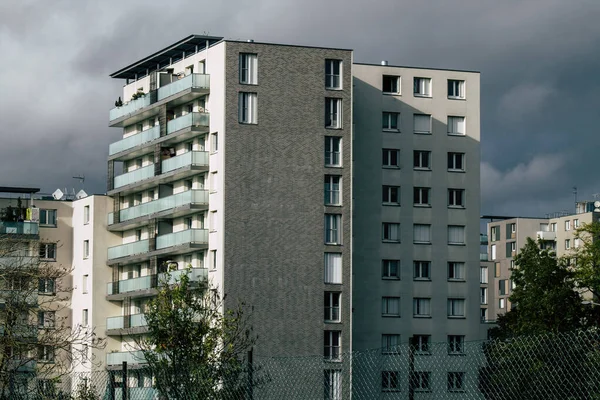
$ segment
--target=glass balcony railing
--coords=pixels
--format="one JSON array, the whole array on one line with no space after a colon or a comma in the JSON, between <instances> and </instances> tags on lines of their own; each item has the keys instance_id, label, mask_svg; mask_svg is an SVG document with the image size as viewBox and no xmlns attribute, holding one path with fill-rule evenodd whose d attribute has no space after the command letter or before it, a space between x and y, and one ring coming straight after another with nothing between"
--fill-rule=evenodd
<instances>
[{"instance_id":1,"label":"glass balcony railing","mask_svg":"<svg viewBox=\"0 0 600 400\"><path fill-rule=\"evenodd\" d=\"M23 221L25 222L6 222L0 221L0 234L39 234L39 223L37 222Z\"/></svg>"},{"instance_id":2,"label":"glass balcony railing","mask_svg":"<svg viewBox=\"0 0 600 400\"><path fill-rule=\"evenodd\" d=\"M178 169L186 166L193 165L203 165L207 166L209 161L208 152L196 151L187 152L178 156L173 157L163 161L161 166L162 170L162 173L164 173Z\"/></svg>"},{"instance_id":3,"label":"glass balcony railing","mask_svg":"<svg viewBox=\"0 0 600 400\"><path fill-rule=\"evenodd\" d=\"M154 176L154 165L150 165L145 167L139 168L133 171L120 175L114 177L114 187L117 188L143 180L148 179Z\"/></svg>"},{"instance_id":4,"label":"glass balcony railing","mask_svg":"<svg viewBox=\"0 0 600 400\"><path fill-rule=\"evenodd\" d=\"M190 190L185 192L180 193L145 203L119 211L120 215L120 221L122 222L136 218L153 214L155 213L190 204L208 204L208 190ZM109 225L114 223L114 213L110 213L108 221Z\"/></svg>"},{"instance_id":5,"label":"glass balcony railing","mask_svg":"<svg viewBox=\"0 0 600 400\"><path fill-rule=\"evenodd\" d=\"M113 155L121 152L135 147L147 142L157 139L160 135L160 130L158 126L154 126L154 127L130 136L119 141L113 143L109 145L109 155Z\"/></svg>"},{"instance_id":6,"label":"glass balcony railing","mask_svg":"<svg viewBox=\"0 0 600 400\"><path fill-rule=\"evenodd\" d=\"M106 330L117 329L125 329L125 320L129 318L129 324L128 328L132 328L146 326L147 324L145 319L144 314L135 314L128 316L123 316L111 317L107 318L106 323Z\"/></svg>"},{"instance_id":7,"label":"glass balcony railing","mask_svg":"<svg viewBox=\"0 0 600 400\"><path fill-rule=\"evenodd\" d=\"M131 352L115 352L107 354L106 364L109 366L121 366L123 362L127 362L129 364L145 364L146 362L142 351L133 351Z\"/></svg>"},{"instance_id":8,"label":"glass balcony railing","mask_svg":"<svg viewBox=\"0 0 600 400\"><path fill-rule=\"evenodd\" d=\"M201 88L208 89L210 86L210 76L203 74L191 74L180 79L162 87L158 88L157 100L159 101L164 99L184 90L191 88Z\"/></svg>"},{"instance_id":9,"label":"glass balcony railing","mask_svg":"<svg viewBox=\"0 0 600 400\"><path fill-rule=\"evenodd\" d=\"M130 243L112 247L108 248L108 259L114 259L143 253L148 252L149 246L149 240L141 240L134 242Z\"/></svg>"},{"instance_id":10,"label":"glass balcony railing","mask_svg":"<svg viewBox=\"0 0 600 400\"><path fill-rule=\"evenodd\" d=\"M169 247L174 246L180 245L188 243L208 243L208 230L204 229L190 229L182 231L169 234L158 236L156 239L156 249L161 249Z\"/></svg>"},{"instance_id":11,"label":"glass balcony railing","mask_svg":"<svg viewBox=\"0 0 600 400\"><path fill-rule=\"evenodd\" d=\"M205 268L192 268L190 272L189 278L191 282L208 281L208 270ZM169 283L172 284L177 282L180 278L186 271L185 269L181 269L174 271L170 272L170 276ZM165 279L165 274L159 274L159 282Z\"/></svg>"},{"instance_id":12,"label":"glass balcony railing","mask_svg":"<svg viewBox=\"0 0 600 400\"><path fill-rule=\"evenodd\" d=\"M167 123L167 134L170 134L179 130L190 127L209 126L209 113L203 113L193 112L195 113L190 113L172 120Z\"/></svg>"},{"instance_id":13,"label":"glass balcony railing","mask_svg":"<svg viewBox=\"0 0 600 400\"><path fill-rule=\"evenodd\" d=\"M488 243L488 235L486 234L480 234L480 245L487 245Z\"/></svg>"},{"instance_id":14,"label":"glass balcony railing","mask_svg":"<svg viewBox=\"0 0 600 400\"><path fill-rule=\"evenodd\" d=\"M488 254L486 253L480 253L480 261L488 261Z\"/></svg>"},{"instance_id":15,"label":"glass balcony railing","mask_svg":"<svg viewBox=\"0 0 600 400\"><path fill-rule=\"evenodd\" d=\"M142 97L135 100L130 101L122 106L111 109L109 115L109 120L112 121L134 112L138 110L151 104L151 95L147 94Z\"/></svg>"},{"instance_id":16,"label":"glass balcony railing","mask_svg":"<svg viewBox=\"0 0 600 400\"><path fill-rule=\"evenodd\" d=\"M149 275L131 279L122 280L118 282L118 293L124 293L142 290L147 290L153 288L153 283L152 281L153 275ZM204 268L192 268L190 274L190 281L206 281L208 278L208 270ZM175 283L185 271L184 269L171 272L169 283ZM113 291L113 282L107 283L107 294L110 295L115 294ZM165 274L158 274L158 278L154 285L165 279Z\"/></svg>"}]
</instances>

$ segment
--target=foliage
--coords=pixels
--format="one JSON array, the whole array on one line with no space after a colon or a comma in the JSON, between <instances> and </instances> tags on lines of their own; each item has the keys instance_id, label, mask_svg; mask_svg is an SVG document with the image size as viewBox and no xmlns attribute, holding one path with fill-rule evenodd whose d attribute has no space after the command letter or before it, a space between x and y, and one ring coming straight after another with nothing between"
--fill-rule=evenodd
<instances>
[{"instance_id":1,"label":"foliage","mask_svg":"<svg viewBox=\"0 0 600 400\"><path fill-rule=\"evenodd\" d=\"M72 400L100 400L95 387L87 382L87 380L82 380L77 386L75 394Z\"/></svg>"},{"instance_id":2,"label":"foliage","mask_svg":"<svg viewBox=\"0 0 600 400\"><path fill-rule=\"evenodd\" d=\"M145 93L142 91L137 91L132 95L131 100L135 100L137 99L145 96Z\"/></svg>"},{"instance_id":3,"label":"foliage","mask_svg":"<svg viewBox=\"0 0 600 400\"><path fill-rule=\"evenodd\" d=\"M174 279L168 271L159 284L158 295L150 301L144 313L149 332L143 337L138 339L138 344L155 379L157 391L164 399L193 399L189 394L194 393L198 399L210 398L215 399L224 398L226 392L229 399L233 393L242 393L246 390L243 357L255 341L248 323L248 317L242 304L233 310L222 310L223 304L213 291L208 290L207 286L190 280L190 268L180 278Z\"/></svg>"},{"instance_id":4,"label":"foliage","mask_svg":"<svg viewBox=\"0 0 600 400\"><path fill-rule=\"evenodd\" d=\"M120 96L119 95L118 100L115 101L115 107L119 107L123 106L123 103Z\"/></svg>"},{"instance_id":5,"label":"foliage","mask_svg":"<svg viewBox=\"0 0 600 400\"><path fill-rule=\"evenodd\" d=\"M579 289L585 292L590 292L596 299L600 298L600 222L596 221L589 224L583 224L575 231L575 239L579 239L579 247L573 247L567 257L573 261L576 281Z\"/></svg>"}]
</instances>

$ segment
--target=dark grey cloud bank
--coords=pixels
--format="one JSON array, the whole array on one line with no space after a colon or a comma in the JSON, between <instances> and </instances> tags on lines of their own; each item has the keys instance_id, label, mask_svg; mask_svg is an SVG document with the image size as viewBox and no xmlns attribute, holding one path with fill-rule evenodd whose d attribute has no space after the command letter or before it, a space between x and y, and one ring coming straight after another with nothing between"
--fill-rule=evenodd
<instances>
[{"instance_id":1,"label":"dark grey cloud bank","mask_svg":"<svg viewBox=\"0 0 600 400\"><path fill-rule=\"evenodd\" d=\"M477 70L482 72L482 213L537 215L573 208L572 186L578 186L580 199L600 192L597 155L600 142L597 125L600 102L600 4L597 0L461 1L379 1L367 2L351 0L257 1L186 1L152 2L148 1L0 0L0 184L38 186L48 193L58 187L80 187L72 176L86 174L85 190L102 194L106 187L106 160L108 144L119 139L119 130L107 127L108 113L124 82L109 79L108 74L191 33L207 33L232 39L253 39L260 41L353 48L356 62L377 62L386 58L391 64Z\"/></svg>"}]
</instances>

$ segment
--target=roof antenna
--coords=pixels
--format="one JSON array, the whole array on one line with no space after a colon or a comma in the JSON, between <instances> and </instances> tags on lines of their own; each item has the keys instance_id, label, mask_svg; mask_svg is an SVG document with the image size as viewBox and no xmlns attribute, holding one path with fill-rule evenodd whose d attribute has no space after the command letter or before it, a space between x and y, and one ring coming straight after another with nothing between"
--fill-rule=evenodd
<instances>
[{"instance_id":1,"label":"roof antenna","mask_svg":"<svg viewBox=\"0 0 600 400\"><path fill-rule=\"evenodd\" d=\"M573 191L575 203L575 213L577 213L577 196L578 192L577 191L577 187L575 186L573 186Z\"/></svg>"},{"instance_id":2,"label":"roof antenna","mask_svg":"<svg viewBox=\"0 0 600 400\"><path fill-rule=\"evenodd\" d=\"M85 175L83 174L80 176L75 176L71 177L74 179L78 179L79 180L81 185L83 186L85 181Z\"/></svg>"}]
</instances>

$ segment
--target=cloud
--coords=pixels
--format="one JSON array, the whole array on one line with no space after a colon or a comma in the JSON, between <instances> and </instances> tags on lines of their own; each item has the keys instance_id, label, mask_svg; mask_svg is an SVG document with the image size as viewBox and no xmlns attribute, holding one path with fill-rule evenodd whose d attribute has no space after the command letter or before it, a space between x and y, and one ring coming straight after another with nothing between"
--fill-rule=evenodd
<instances>
[{"instance_id":1,"label":"cloud","mask_svg":"<svg viewBox=\"0 0 600 400\"><path fill-rule=\"evenodd\" d=\"M556 92L555 88L551 85L545 84L523 83L513 87L504 94L501 98L498 105L499 117L509 120L513 122L518 122L543 110L551 98Z\"/></svg>"}]
</instances>

